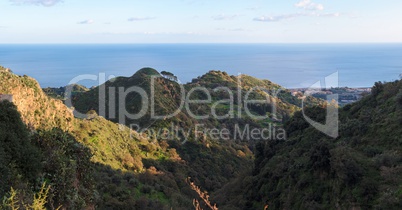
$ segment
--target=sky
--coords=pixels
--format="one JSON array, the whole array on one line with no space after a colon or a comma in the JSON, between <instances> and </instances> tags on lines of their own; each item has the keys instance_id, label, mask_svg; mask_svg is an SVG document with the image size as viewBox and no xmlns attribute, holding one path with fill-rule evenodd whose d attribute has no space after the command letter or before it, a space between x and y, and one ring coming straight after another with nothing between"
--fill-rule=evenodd
<instances>
[{"instance_id":1,"label":"sky","mask_svg":"<svg viewBox=\"0 0 402 210\"><path fill-rule=\"evenodd\" d=\"M402 11L402 1L397 0L264 0L88 0L0 0L0 43L361 43L402 42Z\"/></svg>"}]
</instances>

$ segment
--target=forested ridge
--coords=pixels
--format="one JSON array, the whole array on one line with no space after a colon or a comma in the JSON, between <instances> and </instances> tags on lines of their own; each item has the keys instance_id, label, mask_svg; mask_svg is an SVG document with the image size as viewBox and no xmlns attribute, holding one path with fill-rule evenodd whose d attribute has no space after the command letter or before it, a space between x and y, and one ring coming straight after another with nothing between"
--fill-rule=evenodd
<instances>
[{"instance_id":1,"label":"forested ridge","mask_svg":"<svg viewBox=\"0 0 402 210\"><path fill-rule=\"evenodd\" d=\"M371 94L356 103L340 108L340 137L333 139L319 132L305 121L301 112L301 101L285 89L274 95L267 90L283 89L278 85L267 80L261 80L245 75L231 76L219 71L211 71L183 86L187 91L195 87L203 87L211 91L213 102L228 98L226 93L212 90L218 87L227 87L234 91L246 91L257 85L266 89L251 93L254 99L269 97L276 101L278 115L272 116L272 104L248 107L253 114L271 116L264 120L256 120L246 116L232 119L194 119L184 112L170 119L149 122L151 113L146 113L144 118L132 121L127 119L126 126L111 118L99 116L99 88L139 86L150 92L151 75L156 75L156 105L158 113L170 113L179 105L181 94L176 76L168 72L161 75L155 69L145 68L128 77L118 77L90 90L79 86L71 86L73 91L72 99L74 108L69 108L63 104L65 88L47 89L43 91L35 80L27 76L18 76L10 72L0 72L0 93L13 95L13 103L5 101L0 103L0 160L2 208L7 209L58 209L195 209L196 203L204 210L215 204L220 209L322 209L396 209L402 207L402 181L399 175L402 171L402 128L402 82L376 83ZM128 129L130 122L156 129L176 124L189 129L200 123L208 127L234 129L234 125L263 128L270 124L285 128L287 136L286 140L252 141L241 141L237 139L218 141L208 138L197 139L192 135L184 145L180 136L174 139L165 139ZM325 102L309 97L304 112L316 121L325 122ZM137 111L140 100L127 100L126 107L133 112ZM202 108L195 106L189 107L194 113L202 114L212 106L204 103ZM220 114L228 113L229 107L221 104L217 109ZM85 114L84 118L74 118L74 109ZM193 99L204 99L203 92L196 92ZM235 108L245 110L243 104L235 103ZM105 102L111 100L106 94ZM129 94L128 99L137 97Z\"/></svg>"}]
</instances>

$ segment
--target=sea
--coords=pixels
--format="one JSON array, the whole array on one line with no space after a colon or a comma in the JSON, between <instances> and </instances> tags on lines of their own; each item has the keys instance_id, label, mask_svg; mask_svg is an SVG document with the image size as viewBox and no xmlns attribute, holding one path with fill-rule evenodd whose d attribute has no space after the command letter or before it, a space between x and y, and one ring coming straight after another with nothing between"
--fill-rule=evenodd
<instances>
[{"instance_id":1,"label":"sea","mask_svg":"<svg viewBox=\"0 0 402 210\"><path fill-rule=\"evenodd\" d=\"M187 83L211 70L220 70L232 75L246 74L262 79L267 79L286 88L306 88L320 81L324 81L327 76L337 73L339 87L371 87L377 81L387 82L397 80L402 73L402 44L0 44L0 65L11 69L17 75L27 75L39 81L41 87L59 87L75 82L89 87L98 85L103 82L102 77L111 78L118 76L130 76L143 67L151 67L159 71L167 71L176 75L181 83Z\"/></svg>"}]
</instances>

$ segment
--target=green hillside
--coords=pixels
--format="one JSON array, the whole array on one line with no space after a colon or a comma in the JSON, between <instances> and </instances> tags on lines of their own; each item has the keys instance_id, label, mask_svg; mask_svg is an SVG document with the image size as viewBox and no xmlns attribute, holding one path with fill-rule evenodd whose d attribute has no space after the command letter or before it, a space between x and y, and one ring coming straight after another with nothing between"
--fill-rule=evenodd
<instances>
[{"instance_id":1,"label":"green hillside","mask_svg":"<svg viewBox=\"0 0 402 210\"><path fill-rule=\"evenodd\" d=\"M8 72L0 72L0 77L3 82L0 86L0 92L4 94L12 94L16 106L13 110L18 110L24 123L22 131L14 129L6 129L2 132L29 133L24 138L33 145L35 151L39 152L43 164L31 165L37 167L38 172L32 171L33 175L24 175L19 172L9 173L9 180L15 180L21 174L28 187L22 187L17 183L7 182L0 197L21 200L18 205L23 206L21 202L30 203L34 199L25 199L26 195L32 195L40 190L40 186L44 183L50 187L48 202L45 207L52 209L61 206L67 209L71 208L124 209L188 209L193 207L193 199L199 197L186 182L188 177L204 189L214 191L234 178L240 171L249 170L252 160L252 153L245 144L223 145L211 142L207 146L199 142L192 142L182 145L180 141L157 139L146 134L140 134L126 127L107 120L102 117L98 117L96 113L88 113L85 119L77 119L73 117L73 110L69 109L59 100L46 96L35 80L26 76L18 76ZM17 196L12 196L11 186L18 191ZM17 158L5 158L5 167L9 161ZM17 167L26 167L20 162L16 162ZM4 124L8 126L8 119L3 119ZM29 179L30 176L36 176L36 180ZM32 189L28 186L37 186Z\"/></svg>"},{"instance_id":2,"label":"green hillside","mask_svg":"<svg viewBox=\"0 0 402 210\"><path fill-rule=\"evenodd\" d=\"M340 109L340 137L333 139L327 137L308 124L300 111L300 100L278 85L267 80L261 80L246 75L232 76L220 71L212 71L181 87L172 74L165 71L162 76L155 69L145 68L128 77L118 77L90 90L76 86L72 100L75 108L67 108L51 88L48 97L35 80L26 76L18 76L9 71L0 71L0 94L13 94L13 103L0 102L0 171L2 176L0 194L3 199L2 208L39 209L142 209L193 209L198 202L204 210L216 204L219 209L285 209L399 209L402 205L401 165L402 81L375 84L372 94L355 103ZM187 94L196 87L205 91L193 91L190 100L208 100L205 90L210 93L211 99L209 103L193 104L174 117L154 120L148 108L141 119L125 119L125 125L119 123L119 119L109 116L115 111L117 115L123 105L132 113L139 111L143 102L137 93L128 94L124 104L118 104L119 87L126 89L130 87L141 87L149 96L154 90L155 112L160 115L173 112L181 105L182 87ZM239 128L265 128L270 125L286 129L286 139L274 139L260 141L253 138L242 140L229 134L214 138L205 131L197 137L194 127L201 124L206 128L228 129L229 133ZM318 122L325 122L325 104L320 100L309 97L304 112ZM99 116L99 91L103 89L114 91L105 95L105 117ZM219 117L228 114L234 116L222 119L213 118L197 119L191 116L189 110L193 114L199 115L208 114L214 109ZM173 136L175 131L163 130L173 124L189 130ZM246 96L254 100L269 99L269 104L244 104ZM138 132L127 127L132 122L149 129ZM269 116L261 121L247 114L248 109L253 116ZM74 118L74 111L86 114L80 118ZM109 106L113 100L119 105L114 110ZM233 92L233 104L223 100L232 99L229 92ZM231 112L231 104L236 111Z\"/></svg>"},{"instance_id":3,"label":"green hillside","mask_svg":"<svg viewBox=\"0 0 402 210\"><path fill-rule=\"evenodd\" d=\"M215 201L222 204L221 209L262 209L266 204L272 209L402 209L402 180L400 175L402 171L402 130L400 126L402 122L402 81L386 83L376 83L371 94L355 104L348 105L340 110L340 136L336 139L328 138L307 123L299 111L285 126L289 137L288 141L271 141L257 146L256 157L252 174L245 175L224 187L215 194ZM317 107L305 110L308 116L316 116L313 118L324 123L325 117L325 109Z\"/></svg>"},{"instance_id":4,"label":"green hillside","mask_svg":"<svg viewBox=\"0 0 402 210\"><path fill-rule=\"evenodd\" d=\"M204 124L209 128L228 128L233 130L236 123L242 126L249 124L255 127L266 126L270 123L287 121L301 106L301 100L291 95L289 91L282 87L267 80L261 80L246 75L230 76L225 72L217 71L211 71L187 84L180 85L176 81L163 77L155 69L145 68L140 70L130 77L118 77L88 91L79 93L74 95L72 105L77 112L86 113L92 110L109 120L128 125L138 125L142 128L160 128L169 127L172 123L187 128L193 127L197 124ZM143 114L142 118L136 119L120 117L123 113L124 108L131 114ZM122 93L134 87L141 89L148 98L144 98L137 92L133 92L126 95ZM210 94L210 102L199 104L185 104L189 100L209 100L205 92ZM323 101L308 96L306 105L315 105L323 103ZM152 118L152 107L156 116L165 116L180 111L173 117L158 119ZM264 100L268 102L264 104L245 104L245 100ZM264 120L256 120L247 113L248 109L253 116L269 116ZM230 115L222 120L212 116L214 110L217 116ZM197 119L191 115L209 117L202 119ZM234 102L232 106L229 102L221 102L225 100ZM100 97L99 92L105 92ZM99 110L103 105L104 109Z\"/></svg>"},{"instance_id":5,"label":"green hillside","mask_svg":"<svg viewBox=\"0 0 402 210\"><path fill-rule=\"evenodd\" d=\"M89 89L84 86L76 84L72 84L65 87L53 88L51 87L43 88L43 91L49 96L56 99L65 100L65 95L67 91L71 91L71 95L74 96L75 94L88 91Z\"/></svg>"}]
</instances>

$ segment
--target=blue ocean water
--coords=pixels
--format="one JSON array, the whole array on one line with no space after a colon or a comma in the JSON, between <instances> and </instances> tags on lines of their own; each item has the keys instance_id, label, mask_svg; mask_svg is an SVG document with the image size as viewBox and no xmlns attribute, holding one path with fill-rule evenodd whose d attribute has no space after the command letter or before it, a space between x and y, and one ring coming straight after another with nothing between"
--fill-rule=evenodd
<instances>
[{"instance_id":1,"label":"blue ocean water","mask_svg":"<svg viewBox=\"0 0 402 210\"><path fill-rule=\"evenodd\" d=\"M339 72L339 86L358 87L371 87L375 81L391 81L397 79L402 72L402 44L124 44L84 45L8 45L2 44L0 48L0 65L10 68L15 73L21 75L28 75L38 80L42 87L57 87L66 85L74 78L83 74L90 74L97 75L102 72L109 76L130 76L143 67L152 67L160 71L168 71L174 73L184 83L204 74L210 70L221 70L233 75L243 73L263 79L268 79L287 88L307 87L335 72ZM79 83L89 86L98 85L96 81L86 80Z\"/></svg>"}]
</instances>

